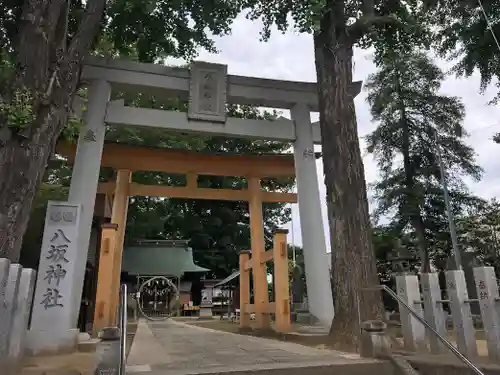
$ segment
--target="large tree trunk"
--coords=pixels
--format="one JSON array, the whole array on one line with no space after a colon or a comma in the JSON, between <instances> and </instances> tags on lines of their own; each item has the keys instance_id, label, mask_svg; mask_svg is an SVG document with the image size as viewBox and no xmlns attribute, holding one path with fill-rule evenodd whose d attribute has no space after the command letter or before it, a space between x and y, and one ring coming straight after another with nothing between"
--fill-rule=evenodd
<instances>
[{"instance_id":1,"label":"large tree trunk","mask_svg":"<svg viewBox=\"0 0 500 375\"><path fill-rule=\"evenodd\" d=\"M431 273L430 264L430 260L427 240L425 236L425 226L422 215L419 213L412 218L412 225L415 230L417 238L417 245L419 250L421 265L420 271L423 273Z\"/></svg>"},{"instance_id":2,"label":"large tree trunk","mask_svg":"<svg viewBox=\"0 0 500 375\"><path fill-rule=\"evenodd\" d=\"M352 66L353 48L341 19L341 28L335 28L331 21L323 22L321 34L314 36L318 87L323 159L327 199L329 210L335 302L335 315L330 334L337 344L349 346L357 345L360 328L359 323L368 319L381 318L383 310L380 293L363 290L379 284L373 247L363 163L360 150L353 96L349 95L349 89L352 83Z\"/></svg>"},{"instance_id":3,"label":"large tree trunk","mask_svg":"<svg viewBox=\"0 0 500 375\"><path fill-rule=\"evenodd\" d=\"M14 261L18 261L23 236L27 226L34 197L44 174L48 160L65 125L78 84L83 58L88 52L95 35L105 7L105 0L88 0L87 9L77 32L69 44L67 40L67 28L68 2L64 0L26 0L19 26L19 38L16 56L17 69L11 83L10 97L20 90L27 92L30 99L29 103L34 115L33 121L26 128L18 129L6 118L0 118L0 257L5 257Z\"/></svg>"}]
</instances>

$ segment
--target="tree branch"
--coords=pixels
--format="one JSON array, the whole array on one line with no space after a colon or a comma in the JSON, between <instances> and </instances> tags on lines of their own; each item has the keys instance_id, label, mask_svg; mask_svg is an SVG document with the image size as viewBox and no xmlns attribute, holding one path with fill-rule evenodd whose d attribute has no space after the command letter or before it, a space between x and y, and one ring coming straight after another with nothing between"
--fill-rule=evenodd
<instances>
[{"instance_id":1,"label":"tree branch","mask_svg":"<svg viewBox=\"0 0 500 375\"><path fill-rule=\"evenodd\" d=\"M84 17L79 26L78 30L73 38L68 52L73 55L75 59L83 58L90 46L96 34L106 6L106 0L88 0Z\"/></svg>"},{"instance_id":2,"label":"tree branch","mask_svg":"<svg viewBox=\"0 0 500 375\"><path fill-rule=\"evenodd\" d=\"M364 36L371 29L375 26L380 27L387 25L396 25L401 24L400 20L394 15L381 16L370 14L372 15L368 15L364 14L355 23L351 25L347 28L347 32L349 36L354 42L358 40Z\"/></svg>"}]
</instances>

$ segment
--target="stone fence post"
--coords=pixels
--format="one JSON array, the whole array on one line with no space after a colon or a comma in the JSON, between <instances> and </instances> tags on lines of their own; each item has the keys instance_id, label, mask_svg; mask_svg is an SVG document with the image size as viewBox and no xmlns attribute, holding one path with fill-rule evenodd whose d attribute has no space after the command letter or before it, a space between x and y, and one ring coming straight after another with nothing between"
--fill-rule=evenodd
<instances>
[{"instance_id":1,"label":"stone fence post","mask_svg":"<svg viewBox=\"0 0 500 375\"><path fill-rule=\"evenodd\" d=\"M0 258L0 317L2 317L0 320L0 366L2 366L7 359L8 347L8 336L10 328L9 327L10 311L8 310L7 297L7 290L10 266L11 262L7 259Z\"/></svg>"},{"instance_id":2,"label":"stone fence post","mask_svg":"<svg viewBox=\"0 0 500 375\"><path fill-rule=\"evenodd\" d=\"M15 374L19 370L23 360L29 321L34 293L36 273L33 269L22 269L19 280L15 309L13 310L12 327L9 344L9 354L10 360L14 365L14 370Z\"/></svg>"},{"instance_id":3,"label":"stone fence post","mask_svg":"<svg viewBox=\"0 0 500 375\"><path fill-rule=\"evenodd\" d=\"M418 351L423 349L426 347L425 338L425 327L403 306L399 303L399 310L404 342L404 349L410 351ZM396 279L397 294L402 299L419 315L423 316L422 304L418 277L415 275L405 275L401 276L397 276Z\"/></svg>"},{"instance_id":4,"label":"stone fence post","mask_svg":"<svg viewBox=\"0 0 500 375\"><path fill-rule=\"evenodd\" d=\"M439 282L439 273L423 273L421 277L422 297L424 313L424 318L432 328L442 336L446 338L446 325L444 312L442 303L441 290ZM430 346L430 352L433 354L437 354L445 352L445 348L436 335L431 332L427 332L427 336Z\"/></svg>"},{"instance_id":5,"label":"stone fence post","mask_svg":"<svg viewBox=\"0 0 500 375\"><path fill-rule=\"evenodd\" d=\"M23 269L20 264L14 264L6 259L0 259L0 365L3 373L9 374L17 373L21 364L24 351L24 345L28 327L28 322L33 295L34 279L35 274L33 270L29 269Z\"/></svg>"},{"instance_id":6,"label":"stone fence post","mask_svg":"<svg viewBox=\"0 0 500 375\"><path fill-rule=\"evenodd\" d=\"M8 281L5 296L5 301L7 313L6 317L3 319L7 322L8 326L6 330L6 344L4 352L5 363L4 364L4 369L6 369L7 374L14 373L15 361L9 354L10 343L13 335L19 332L13 333L13 324L14 318L17 308L17 298L22 267L20 264L15 264L11 263L9 270Z\"/></svg>"},{"instance_id":7,"label":"stone fence post","mask_svg":"<svg viewBox=\"0 0 500 375\"><path fill-rule=\"evenodd\" d=\"M446 277L448 298L450 305L454 328L456 332L458 349L463 355L472 360L477 356L477 345L475 335L475 331L472 319L464 271L462 270L451 270L445 272Z\"/></svg>"},{"instance_id":8,"label":"stone fence post","mask_svg":"<svg viewBox=\"0 0 500 375\"><path fill-rule=\"evenodd\" d=\"M500 360L500 320L497 303L498 305L499 292L494 267L478 267L473 269L474 277L477 290L478 302L480 307L483 325L487 343L489 358L496 361Z\"/></svg>"}]
</instances>

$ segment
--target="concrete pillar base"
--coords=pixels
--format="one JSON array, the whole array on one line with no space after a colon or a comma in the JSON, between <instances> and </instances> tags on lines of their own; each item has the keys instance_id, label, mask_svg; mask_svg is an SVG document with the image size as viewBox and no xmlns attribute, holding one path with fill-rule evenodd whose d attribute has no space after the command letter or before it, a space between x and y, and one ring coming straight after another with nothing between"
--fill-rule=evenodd
<instances>
[{"instance_id":1,"label":"concrete pillar base","mask_svg":"<svg viewBox=\"0 0 500 375\"><path fill-rule=\"evenodd\" d=\"M45 331L28 331L25 353L30 356L50 355L72 353L77 351L79 331L78 329L71 329L67 331L55 331L49 328Z\"/></svg>"}]
</instances>

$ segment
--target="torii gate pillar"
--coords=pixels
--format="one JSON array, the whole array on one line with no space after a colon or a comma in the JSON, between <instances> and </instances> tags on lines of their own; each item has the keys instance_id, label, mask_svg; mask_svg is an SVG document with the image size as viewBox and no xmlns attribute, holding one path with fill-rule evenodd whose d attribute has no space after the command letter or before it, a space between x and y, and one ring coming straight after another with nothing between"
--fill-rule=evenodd
<instances>
[{"instance_id":1,"label":"torii gate pillar","mask_svg":"<svg viewBox=\"0 0 500 375\"><path fill-rule=\"evenodd\" d=\"M84 116L85 126L80 130L75 161L73 167L68 202L81 204L82 209L78 235L77 258L74 275L70 275L74 279L72 297L72 314L74 327L76 327L78 319L84 280L91 229L94 212L95 199L97 191L105 134L105 117L107 105L111 94L111 86L109 82L102 80L97 80L90 83L88 95L89 99L88 108Z\"/></svg>"},{"instance_id":2,"label":"torii gate pillar","mask_svg":"<svg viewBox=\"0 0 500 375\"><path fill-rule=\"evenodd\" d=\"M312 131L309 108L304 104L297 104L291 110L291 115L294 122L296 140L294 144L294 153L300 220L303 246L309 310L325 327L330 327L334 316L334 309L329 268L327 259L324 229L321 212L321 205Z\"/></svg>"}]
</instances>

